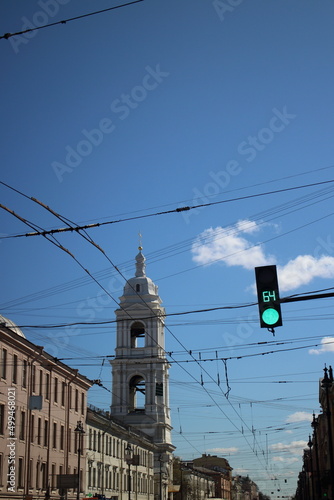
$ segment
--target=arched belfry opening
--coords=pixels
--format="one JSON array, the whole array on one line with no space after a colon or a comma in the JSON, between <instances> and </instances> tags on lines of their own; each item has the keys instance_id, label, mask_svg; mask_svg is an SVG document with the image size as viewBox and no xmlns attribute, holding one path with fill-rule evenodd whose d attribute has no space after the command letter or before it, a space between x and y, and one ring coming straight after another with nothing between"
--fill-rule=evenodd
<instances>
[{"instance_id":1,"label":"arched belfry opening","mask_svg":"<svg viewBox=\"0 0 334 500\"><path fill-rule=\"evenodd\" d=\"M135 375L130 379L129 386L129 411L140 411L145 412L145 402L146 386L145 379L140 375Z\"/></svg>"},{"instance_id":2,"label":"arched belfry opening","mask_svg":"<svg viewBox=\"0 0 334 500\"><path fill-rule=\"evenodd\" d=\"M142 322L138 321L135 321L131 326L130 332L131 340L130 344L132 348L145 347L145 326Z\"/></svg>"}]
</instances>

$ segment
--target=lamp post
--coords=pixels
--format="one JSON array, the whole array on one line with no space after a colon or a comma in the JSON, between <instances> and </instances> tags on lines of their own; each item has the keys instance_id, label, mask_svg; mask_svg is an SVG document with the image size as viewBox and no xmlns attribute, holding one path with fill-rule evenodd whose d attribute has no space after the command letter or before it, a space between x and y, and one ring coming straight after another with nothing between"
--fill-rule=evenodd
<instances>
[{"instance_id":1,"label":"lamp post","mask_svg":"<svg viewBox=\"0 0 334 500\"><path fill-rule=\"evenodd\" d=\"M77 500L81 499L80 498L80 484L81 480L80 469L80 456L82 452L82 441L83 435L85 432L83 428L83 425L81 421L77 421L77 426L74 430L77 434L77 447L78 463L78 467L77 474L78 478L77 483L78 481L77 492L77 497L76 495Z\"/></svg>"},{"instance_id":2,"label":"lamp post","mask_svg":"<svg viewBox=\"0 0 334 500\"><path fill-rule=\"evenodd\" d=\"M316 467L316 487L318 498L321 499L322 497L321 489L320 470L319 462L318 441L318 430L317 432L318 425L318 421L315 417L315 415L313 412L313 420L311 424L311 425L314 430L314 447L315 451Z\"/></svg>"},{"instance_id":3,"label":"lamp post","mask_svg":"<svg viewBox=\"0 0 334 500\"><path fill-rule=\"evenodd\" d=\"M314 477L313 462L312 449L313 443L311 439L311 437L309 434L309 438L308 445L309 449L310 471L309 470L310 474L311 489L310 493L312 494L312 500L315 500L315 492Z\"/></svg>"},{"instance_id":4,"label":"lamp post","mask_svg":"<svg viewBox=\"0 0 334 500\"><path fill-rule=\"evenodd\" d=\"M131 447L129 443L125 449L125 461L127 462L128 466L128 500L131 500L131 465L133 461L133 452Z\"/></svg>"}]
</instances>

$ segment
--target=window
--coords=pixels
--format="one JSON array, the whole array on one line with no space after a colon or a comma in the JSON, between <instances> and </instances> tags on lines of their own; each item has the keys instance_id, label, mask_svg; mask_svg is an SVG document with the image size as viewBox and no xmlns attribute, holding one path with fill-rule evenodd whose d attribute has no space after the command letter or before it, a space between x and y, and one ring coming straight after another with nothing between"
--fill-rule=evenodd
<instances>
[{"instance_id":1,"label":"window","mask_svg":"<svg viewBox=\"0 0 334 500\"><path fill-rule=\"evenodd\" d=\"M78 412L79 400L79 393L77 388L75 391L75 411Z\"/></svg>"},{"instance_id":2,"label":"window","mask_svg":"<svg viewBox=\"0 0 334 500\"><path fill-rule=\"evenodd\" d=\"M68 387L68 397L69 407L71 410L72 406L72 389L70 385Z\"/></svg>"},{"instance_id":3,"label":"window","mask_svg":"<svg viewBox=\"0 0 334 500\"><path fill-rule=\"evenodd\" d=\"M48 372L46 375L46 382L45 395L45 399L48 400L49 400L50 396L50 375Z\"/></svg>"},{"instance_id":4,"label":"window","mask_svg":"<svg viewBox=\"0 0 334 500\"><path fill-rule=\"evenodd\" d=\"M81 414L84 415L85 413L85 394L83 393L81 393Z\"/></svg>"},{"instance_id":5,"label":"window","mask_svg":"<svg viewBox=\"0 0 334 500\"><path fill-rule=\"evenodd\" d=\"M27 360L25 359L23 360L22 373L22 388L26 388L27 386Z\"/></svg>"},{"instance_id":6,"label":"window","mask_svg":"<svg viewBox=\"0 0 334 500\"><path fill-rule=\"evenodd\" d=\"M7 351L6 349L2 349L1 358L1 378L6 379L7 373Z\"/></svg>"},{"instance_id":7,"label":"window","mask_svg":"<svg viewBox=\"0 0 334 500\"><path fill-rule=\"evenodd\" d=\"M0 486L3 486L3 455L4 454L0 453Z\"/></svg>"},{"instance_id":8,"label":"window","mask_svg":"<svg viewBox=\"0 0 334 500\"><path fill-rule=\"evenodd\" d=\"M57 448L57 423L54 422L53 425L53 448Z\"/></svg>"},{"instance_id":9,"label":"window","mask_svg":"<svg viewBox=\"0 0 334 500\"><path fill-rule=\"evenodd\" d=\"M4 434L5 424L5 406L4 404L0 404L0 435L2 435Z\"/></svg>"},{"instance_id":10,"label":"window","mask_svg":"<svg viewBox=\"0 0 334 500\"><path fill-rule=\"evenodd\" d=\"M52 489L56 489L56 464L53 463L51 467L51 487Z\"/></svg>"},{"instance_id":11,"label":"window","mask_svg":"<svg viewBox=\"0 0 334 500\"><path fill-rule=\"evenodd\" d=\"M24 467L23 458L21 457L19 457L18 462L18 476L17 481L18 479L18 488L23 488L23 482L24 472L23 465Z\"/></svg>"},{"instance_id":12,"label":"window","mask_svg":"<svg viewBox=\"0 0 334 500\"><path fill-rule=\"evenodd\" d=\"M28 489L33 488L33 459L30 459L29 465L28 478Z\"/></svg>"},{"instance_id":13,"label":"window","mask_svg":"<svg viewBox=\"0 0 334 500\"><path fill-rule=\"evenodd\" d=\"M91 476L92 468L91 464L89 464L88 473L88 487L91 487L92 485L92 480Z\"/></svg>"},{"instance_id":14,"label":"window","mask_svg":"<svg viewBox=\"0 0 334 500\"><path fill-rule=\"evenodd\" d=\"M42 425L42 421L41 417L38 417L37 432L37 444L40 445L41 445L41 436L42 428L41 430Z\"/></svg>"},{"instance_id":15,"label":"window","mask_svg":"<svg viewBox=\"0 0 334 500\"><path fill-rule=\"evenodd\" d=\"M60 450L64 450L64 444L65 430L63 425L61 425L60 432Z\"/></svg>"},{"instance_id":16,"label":"window","mask_svg":"<svg viewBox=\"0 0 334 500\"><path fill-rule=\"evenodd\" d=\"M69 452L73 451L71 450L72 444L71 442L72 438L72 430L70 427L68 430L68 450Z\"/></svg>"},{"instance_id":17,"label":"window","mask_svg":"<svg viewBox=\"0 0 334 500\"><path fill-rule=\"evenodd\" d=\"M89 442L88 446L89 450L92 450L92 430L93 429L89 428Z\"/></svg>"},{"instance_id":18,"label":"window","mask_svg":"<svg viewBox=\"0 0 334 500\"><path fill-rule=\"evenodd\" d=\"M46 489L47 487L47 469L46 464L44 461L41 466L42 485L42 489Z\"/></svg>"},{"instance_id":19,"label":"window","mask_svg":"<svg viewBox=\"0 0 334 500\"><path fill-rule=\"evenodd\" d=\"M32 376L31 374L32 381L31 386L32 384L32 392L35 393L36 391L36 366L34 365L33 364L31 368L32 370Z\"/></svg>"},{"instance_id":20,"label":"window","mask_svg":"<svg viewBox=\"0 0 334 500\"><path fill-rule=\"evenodd\" d=\"M140 284L136 284L135 290L137 291L135 292L140 292Z\"/></svg>"},{"instance_id":21,"label":"window","mask_svg":"<svg viewBox=\"0 0 334 500\"><path fill-rule=\"evenodd\" d=\"M44 423L44 446L47 447L48 445L48 438L49 428L49 424L48 420L45 420Z\"/></svg>"},{"instance_id":22,"label":"window","mask_svg":"<svg viewBox=\"0 0 334 500\"><path fill-rule=\"evenodd\" d=\"M15 353L13 356L13 365L12 378L12 382L13 384L17 384L17 377L18 361L18 357Z\"/></svg>"},{"instance_id":23,"label":"window","mask_svg":"<svg viewBox=\"0 0 334 500\"><path fill-rule=\"evenodd\" d=\"M59 378L55 377L54 382L54 402L57 403L58 399L58 379Z\"/></svg>"},{"instance_id":24,"label":"window","mask_svg":"<svg viewBox=\"0 0 334 500\"><path fill-rule=\"evenodd\" d=\"M20 440L24 440L25 438L25 431L26 415L25 411L21 411L20 427L19 438Z\"/></svg>"},{"instance_id":25,"label":"window","mask_svg":"<svg viewBox=\"0 0 334 500\"><path fill-rule=\"evenodd\" d=\"M39 395L42 395L43 393L43 372L44 371L40 370L39 377Z\"/></svg>"},{"instance_id":26,"label":"window","mask_svg":"<svg viewBox=\"0 0 334 500\"><path fill-rule=\"evenodd\" d=\"M31 417L31 421L30 438L30 442L33 443L34 441L34 433L35 429L34 428L35 421L35 417L32 413Z\"/></svg>"},{"instance_id":27,"label":"window","mask_svg":"<svg viewBox=\"0 0 334 500\"><path fill-rule=\"evenodd\" d=\"M66 384L63 380L62 384L61 399L61 405L64 406L65 406L65 402L66 388Z\"/></svg>"},{"instance_id":28,"label":"window","mask_svg":"<svg viewBox=\"0 0 334 500\"><path fill-rule=\"evenodd\" d=\"M40 485L40 466L39 461L37 461L36 466L36 489L39 489Z\"/></svg>"},{"instance_id":29,"label":"window","mask_svg":"<svg viewBox=\"0 0 334 500\"><path fill-rule=\"evenodd\" d=\"M96 451L96 430L94 430L93 433L93 451Z\"/></svg>"}]
</instances>

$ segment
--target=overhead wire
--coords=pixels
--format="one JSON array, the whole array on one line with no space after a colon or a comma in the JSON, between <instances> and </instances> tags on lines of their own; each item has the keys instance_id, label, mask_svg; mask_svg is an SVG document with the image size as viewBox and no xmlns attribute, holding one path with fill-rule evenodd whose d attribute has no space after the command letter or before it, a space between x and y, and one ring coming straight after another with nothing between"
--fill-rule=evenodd
<instances>
[{"instance_id":1,"label":"overhead wire","mask_svg":"<svg viewBox=\"0 0 334 500\"><path fill-rule=\"evenodd\" d=\"M6 33L0 37L0 39L8 39L14 36L22 35L26 33L36 31L42 29L49 28L53 26L61 24L65 24L69 22L85 18L95 15L103 13L120 8L124 7L144 1L145 0L133 0L127 3L96 11L85 14L80 15L70 18L40 26L12 33Z\"/></svg>"},{"instance_id":2,"label":"overhead wire","mask_svg":"<svg viewBox=\"0 0 334 500\"><path fill-rule=\"evenodd\" d=\"M85 283L88 283L88 278L79 278L63 285L59 285L45 291L30 295L20 299L20 303L25 303L40 298L45 297L81 286ZM170 255L177 255L173 249L185 247L186 250L191 243L194 249L196 246L196 242L197 238L194 239L188 240L169 247L164 247L163 251L166 258L169 252ZM187 269L180 272L165 276L160 278L160 280L172 277L172 276L201 267L206 264L201 264ZM150 263L155 262L159 262L162 258L153 258L153 256L158 256L161 251L157 251L148 255L148 259ZM98 272L99 278L110 276L110 269L105 269ZM2 304L2 308L13 307L17 302L17 298L15 301L11 301L5 304ZM269 211L265 211L250 218L256 220L259 216L264 217ZM123 264L117 268L128 269L130 265L130 260L129 262ZM19 191L5 183L2 184L18 193ZM302 203L300 202L306 198L304 195L301 199L297 199L297 203ZM223 228L220 231L223 236L226 234ZM284 204L280 206L282 211L287 204ZM278 236L281 237L285 236L288 233L283 233ZM292 232L301 228L296 227L290 232ZM235 230L233 234L237 234L239 230ZM216 231L215 236L219 235L219 231ZM318 191L314 196L319 196ZM317 220L310 223L310 224L319 221ZM263 242L262 243L270 241L270 239ZM326 217L333 215L329 214ZM277 206L275 209L277 213Z\"/></svg>"},{"instance_id":3,"label":"overhead wire","mask_svg":"<svg viewBox=\"0 0 334 500\"><path fill-rule=\"evenodd\" d=\"M204 203L191 206L177 208L175 209L138 216L130 217L122 219L96 223L94 224L88 224L80 226L79 225L62 228L40 231L36 231L33 233L27 233L10 236L3 236L2 239L35 236L42 236L50 234L62 233L70 231L75 231L100 227L107 225L136 220L151 217L183 212L205 207L245 200L275 194L292 191L300 189L333 183L334 180L327 180L293 187L274 190L263 193L251 194L226 200ZM6 183L0 181L0 183L8 187Z\"/></svg>"},{"instance_id":4,"label":"overhead wire","mask_svg":"<svg viewBox=\"0 0 334 500\"><path fill-rule=\"evenodd\" d=\"M91 239L86 237L85 239L91 243L97 248L102 251L103 254L105 254L103 250L97 245L93 242L92 243ZM49 208L45 206L44 208L49 209ZM33 201L37 201L38 203L38 200L34 200L33 198ZM53 213L54 213L51 209L50 211ZM118 271L116 267L114 266L117 271ZM43 207L44 205L40 203ZM233 404L232 407L234 410ZM123 275L122 277L125 279ZM82 233L81 236L83 236ZM79 229L78 227L77 229Z\"/></svg>"},{"instance_id":5,"label":"overhead wire","mask_svg":"<svg viewBox=\"0 0 334 500\"><path fill-rule=\"evenodd\" d=\"M54 244L59 248L69 254L75 261L95 282L99 286L115 301L115 300L109 293L94 277L78 260L76 257L58 242L51 241L47 234L42 234L46 239ZM211 398L221 412L230 420L231 424L237 427L235 423L229 418L207 390L207 389L203 387L209 398ZM0 208L3 208L16 217L17 217L23 222L31 227L25 220L23 217L19 216L12 211L1 205L0 204ZM112 264L115 269L118 270L116 266L112 262L102 249L98 245L94 244L95 247L101 250L103 254L107 257L108 261ZM183 370L193 379L198 382L196 378L183 367L180 365ZM180 343L182 347L184 347L171 331L169 330L173 337ZM136 319L131 316L127 310L123 311L132 319ZM51 209L45 205L41 203L38 204L51 211ZM31 200L37 203L39 202L35 199L30 197ZM62 217L54 212L54 215L59 218ZM126 282L127 282L126 278L122 275ZM80 231L77 233L81 235ZM89 241L86 237L85 240ZM147 306L146 301L145 304Z\"/></svg>"},{"instance_id":6,"label":"overhead wire","mask_svg":"<svg viewBox=\"0 0 334 500\"><path fill-rule=\"evenodd\" d=\"M200 383L208 396L234 427L238 428L234 421L229 417L227 415L216 400L212 396L208 390L204 386L203 380ZM115 269L122 277L128 285L129 283L119 269L113 263L109 257L105 253L101 247L86 237L85 239L101 252ZM112 299L115 300L109 293L77 259L66 248L65 250L79 265ZM49 207L35 198L28 197L33 201L52 213L60 220L64 223L64 218L54 211ZM167 326L165 326L167 330L180 345L185 349L184 345L182 343ZM223 391L221 392L226 398L233 411L240 417L236 409L228 399ZM200 361L193 357L190 350L189 353L190 355L199 366L201 370L202 368ZM192 374L185 370L183 366L179 365L187 374L197 382L198 382ZM133 289L138 296L145 304L145 306L150 308L141 296ZM82 228L77 227L76 230L79 235L82 236L81 230ZM211 375L205 370L203 371L215 382ZM64 249L61 244L57 245L60 249ZM251 445L245 436L245 440L249 443L248 444L251 449ZM127 315L131 317L127 310L124 310ZM47 238L47 233L42 235ZM162 320L157 316L160 321ZM246 421L245 424L248 428ZM68 219L66 221L67 224ZM131 289L132 287L130 283Z\"/></svg>"}]
</instances>

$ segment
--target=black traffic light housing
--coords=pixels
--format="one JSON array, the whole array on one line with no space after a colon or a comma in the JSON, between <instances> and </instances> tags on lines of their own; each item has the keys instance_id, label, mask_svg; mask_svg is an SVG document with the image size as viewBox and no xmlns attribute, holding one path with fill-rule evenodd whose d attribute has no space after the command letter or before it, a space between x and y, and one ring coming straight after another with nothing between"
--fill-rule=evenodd
<instances>
[{"instance_id":1,"label":"black traffic light housing","mask_svg":"<svg viewBox=\"0 0 334 500\"><path fill-rule=\"evenodd\" d=\"M277 270L275 265L271 265L267 266L255 267L256 284L257 289L260 324L261 328L267 328L272 330L274 328L282 325L282 321L281 308L279 298L279 290L277 276Z\"/></svg>"}]
</instances>

